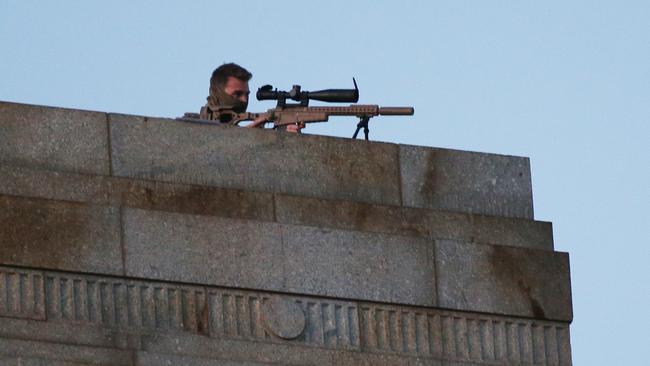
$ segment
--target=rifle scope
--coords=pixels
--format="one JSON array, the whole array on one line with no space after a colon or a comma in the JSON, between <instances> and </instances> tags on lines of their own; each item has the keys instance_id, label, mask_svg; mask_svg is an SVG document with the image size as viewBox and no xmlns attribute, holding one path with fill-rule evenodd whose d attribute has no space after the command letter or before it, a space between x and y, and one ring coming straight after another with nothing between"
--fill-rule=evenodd
<instances>
[{"instance_id":1,"label":"rifle scope","mask_svg":"<svg viewBox=\"0 0 650 366\"><path fill-rule=\"evenodd\" d=\"M327 102L346 102L356 103L359 98L359 92L356 82L353 77L355 89L328 89L317 91L301 91L300 85L294 85L290 92L274 90L271 85L265 85L259 88L256 94L257 100L278 100L278 104L284 104L287 99L301 102L302 105L308 105L308 100L315 100Z\"/></svg>"}]
</instances>

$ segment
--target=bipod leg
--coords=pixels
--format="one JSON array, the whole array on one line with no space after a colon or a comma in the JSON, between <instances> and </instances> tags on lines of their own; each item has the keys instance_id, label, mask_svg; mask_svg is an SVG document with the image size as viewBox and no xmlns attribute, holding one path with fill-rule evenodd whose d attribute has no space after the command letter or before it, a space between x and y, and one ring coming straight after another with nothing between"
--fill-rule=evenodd
<instances>
[{"instance_id":1,"label":"bipod leg","mask_svg":"<svg viewBox=\"0 0 650 366\"><path fill-rule=\"evenodd\" d=\"M360 117L360 120L358 124L355 132L352 138L356 139L359 132L362 127L364 129L365 141L369 140L369 129L368 125L370 117L366 116L362 116L364 117Z\"/></svg>"}]
</instances>

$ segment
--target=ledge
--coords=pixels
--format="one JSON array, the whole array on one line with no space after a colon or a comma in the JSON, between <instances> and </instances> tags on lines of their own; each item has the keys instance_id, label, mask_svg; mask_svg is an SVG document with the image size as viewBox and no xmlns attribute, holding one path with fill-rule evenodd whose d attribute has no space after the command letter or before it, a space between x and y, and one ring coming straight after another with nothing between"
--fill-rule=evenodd
<instances>
[{"instance_id":1,"label":"ledge","mask_svg":"<svg viewBox=\"0 0 650 366\"><path fill-rule=\"evenodd\" d=\"M275 131L189 123L167 119L0 102L0 164L8 166L87 174L109 175L262 192L351 201L365 203L424 208L509 217L533 219L533 209L529 162L527 158L354 140L321 136L288 134Z\"/></svg>"}]
</instances>

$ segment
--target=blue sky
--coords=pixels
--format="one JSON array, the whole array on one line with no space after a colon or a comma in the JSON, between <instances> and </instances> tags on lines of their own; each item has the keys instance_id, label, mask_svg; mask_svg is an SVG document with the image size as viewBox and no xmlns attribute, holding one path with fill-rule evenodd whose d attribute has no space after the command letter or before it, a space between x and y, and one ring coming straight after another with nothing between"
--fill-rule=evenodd
<instances>
[{"instance_id":1,"label":"blue sky","mask_svg":"<svg viewBox=\"0 0 650 366\"><path fill-rule=\"evenodd\" d=\"M153 116L176 117L187 111L197 111L206 99L210 72L222 62L236 61L253 72L252 89L268 83L285 90L298 83L306 90L350 87L355 76L360 88L360 103L386 105L413 105L417 113L411 118L379 117L371 121L372 140L524 156L531 158L536 220L553 221L556 250L570 252L575 320L571 327L574 365L641 365L650 340L650 265L649 215L650 193L650 2L644 1L377 1L246 1L55 1L48 2L0 0L0 100ZM310 125L304 132L350 137L356 121L339 117L326 124ZM251 101L249 111L262 111L274 106L271 102Z\"/></svg>"}]
</instances>

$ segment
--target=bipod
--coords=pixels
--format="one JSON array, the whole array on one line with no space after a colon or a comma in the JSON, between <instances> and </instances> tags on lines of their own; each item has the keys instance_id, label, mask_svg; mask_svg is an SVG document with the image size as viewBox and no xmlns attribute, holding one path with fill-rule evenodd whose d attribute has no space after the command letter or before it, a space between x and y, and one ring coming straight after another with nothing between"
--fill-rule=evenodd
<instances>
[{"instance_id":1,"label":"bipod","mask_svg":"<svg viewBox=\"0 0 650 366\"><path fill-rule=\"evenodd\" d=\"M357 127L352 139L356 139L359 132L362 127L364 129L365 141L369 140L369 129L368 125L370 118L369 116L360 116L360 121L357 125Z\"/></svg>"}]
</instances>

